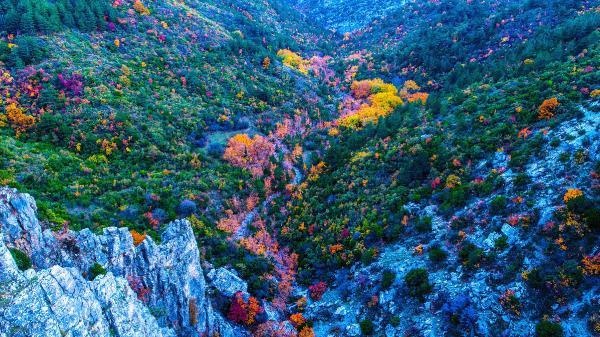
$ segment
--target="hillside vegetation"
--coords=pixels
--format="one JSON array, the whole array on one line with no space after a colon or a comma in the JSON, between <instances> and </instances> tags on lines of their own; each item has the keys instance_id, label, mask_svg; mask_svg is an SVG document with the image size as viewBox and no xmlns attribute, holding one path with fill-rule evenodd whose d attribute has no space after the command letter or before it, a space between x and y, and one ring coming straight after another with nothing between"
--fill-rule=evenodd
<instances>
[{"instance_id":1,"label":"hillside vegetation","mask_svg":"<svg viewBox=\"0 0 600 337\"><path fill-rule=\"evenodd\" d=\"M599 183L600 171L600 4L597 0L506 1L462 0L371 2L358 1L106 0L0 1L0 183L34 195L40 217L55 231L88 228L97 233L110 226L128 226L137 246L148 236L158 241L167 223L182 217L191 221L204 264L232 269L248 284L248 296L237 295L215 305L229 320L258 336L372 335L399 336L442 335L455 336L596 336L600 331L598 298L600 207ZM353 314L339 314L342 306Z\"/></svg>"}]
</instances>

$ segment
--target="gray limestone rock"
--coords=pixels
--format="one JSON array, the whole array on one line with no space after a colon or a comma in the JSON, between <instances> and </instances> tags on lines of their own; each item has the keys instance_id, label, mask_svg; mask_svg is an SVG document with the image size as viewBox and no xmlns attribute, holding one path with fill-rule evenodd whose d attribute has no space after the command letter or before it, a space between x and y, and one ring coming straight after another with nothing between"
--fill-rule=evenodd
<instances>
[{"instance_id":1,"label":"gray limestone rock","mask_svg":"<svg viewBox=\"0 0 600 337\"><path fill-rule=\"evenodd\" d=\"M246 336L247 332L229 324L212 306L206 295L207 291L198 249L191 226L187 220L178 220L166 225L159 245L149 237L136 247L127 228L105 228L100 236L86 229L79 232L67 230L53 232L49 229L43 230L36 216L37 209L33 198L9 188L0 188L0 232L4 239L0 247L0 331L12 331L9 336L197 336L204 334L226 336ZM6 246L19 248L30 256L35 269L24 273L18 270ZM90 281L89 269L97 262L109 272ZM233 283L221 284L219 279L212 283L226 291ZM237 291L241 283L237 282L231 291Z\"/></svg>"},{"instance_id":2,"label":"gray limestone rock","mask_svg":"<svg viewBox=\"0 0 600 337\"><path fill-rule=\"evenodd\" d=\"M207 275L211 283L222 296L228 297L232 297L237 291L247 294L248 288L247 283L238 276L226 268L222 267L220 268L211 270Z\"/></svg>"}]
</instances>

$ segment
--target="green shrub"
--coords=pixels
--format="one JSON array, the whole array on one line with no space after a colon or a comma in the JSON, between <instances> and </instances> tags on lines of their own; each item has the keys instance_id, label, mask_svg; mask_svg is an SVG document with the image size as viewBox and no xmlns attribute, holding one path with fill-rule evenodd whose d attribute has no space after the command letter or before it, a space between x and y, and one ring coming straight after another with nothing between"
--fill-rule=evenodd
<instances>
[{"instance_id":1,"label":"green shrub","mask_svg":"<svg viewBox=\"0 0 600 337\"><path fill-rule=\"evenodd\" d=\"M531 270L528 274L527 279L527 284L531 287L535 289L543 289L548 278L546 274L541 270L538 268L536 268Z\"/></svg>"},{"instance_id":2,"label":"green shrub","mask_svg":"<svg viewBox=\"0 0 600 337\"><path fill-rule=\"evenodd\" d=\"M460 249L458 256L460 261L469 269L474 267L478 265L483 260L484 254L482 249L469 242L468 242Z\"/></svg>"},{"instance_id":3,"label":"green shrub","mask_svg":"<svg viewBox=\"0 0 600 337\"><path fill-rule=\"evenodd\" d=\"M396 274L392 271L390 270L385 270L382 275L381 285L383 289L388 289L394 282L396 278Z\"/></svg>"},{"instance_id":4,"label":"green shrub","mask_svg":"<svg viewBox=\"0 0 600 337\"><path fill-rule=\"evenodd\" d=\"M495 196L490 203L490 212L493 214L503 214L505 211L507 204L507 198L504 196Z\"/></svg>"},{"instance_id":5,"label":"green shrub","mask_svg":"<svg viewBox=\"0 0 600 337\"><path fill-rule=\"evenodd\" d=\"M361 256L361 262L366 265L367 265L373 262L375 258L376 254L376 252L374 248L370 248L366 250L365 250Z\"/></svg>"},{"instance_id":6,"label":"green shrub","mask_svg":"<svg viewBox=\"0 0 600 337\"><path fill-rule=\"evenodd\" d=\"M446 251L439 247L435 246L429 249L428 255L430 260L435 263L439 263L445 261L448 255Z\"/></svg>"},{"instance_id":7,"label":"green shrub","mask_svg":"<svg viewBox=\"0 0 600 337\"><path fill-rule=\"evenodd\" d=\"M511 154L511 158L509 162L509 166L514 167L521 167L528 163L529 158L529 154L525 151L513 151Z\"/></svg>"},{"instance_id":8,"label":"green shrub","mask_svg":"<svg viewBox=\"0 0 600 337\"><path fill-rule=\"evenodd\" d=\"M520 173L516 175L514 181L515 186L520 187L524 187L528 185L531 181L530 177L525 173Z\"/></svg>"},{"instance_id":9,"label":"green shrub","mask_svg":"<svg viewBox=\"0 0 600 337\"><path fill-rule=\"evenodd\" d=\"M417 223L416 222L415 228L417 232L424 233L431 232L432 230L432 221L431 217L421 217Z\"/></svg>"},{"instance_id":10,"label":"green shrub","mask_svg":"<svg viewBox=\"0 0 600 337\"><path fill-rule=\"evenodd\" d=\"M507 239L509 238L505 235L503 235L499 237L494 241L494 245L497 250L503 250L507 248L508 246Z\"/></svg>"},{"instance_id":11,"label":"green shrub","mask_svg":"<svg viewBox=\"0 0 600 337\"><path fill-rule=\"evenodd\" d=\"M409 271L406 275L404 279L409 291L409 294L422 300L426 294L430 293L432 289L432 286L429 282L428 274L427 270L421 268L417 268Z\"/></svg>"},{"instance_id":12,"label":"green shrub","mask_svg":"<svg viewBox=\"0 0 600 337\"><path fill-rule=\"evenodd\" d=\"M570 259L564 262L562 266L559 269L559 275L561 275L561 278L568 279L570 284L576 285L580 284L583 280L583 274L582 270L579 266L578 261Z\"/></svg>"},{"instance_id":13,"label":"green shrub","mask_svg":"<svg viewBox=\"0 0 600 337\"><path fill-rule=\"evenodd\" d=\"M564 332L562 327L560 324L552 322L545 320L543 320L536 324L536 337L564 337Z\"/></svg>"},{"instance_id":14,"label":"green shrub","mask_svg":"<svg viewBox=\"0 0 600 337\"><path fill-rule=\"evenodd\" d=\"M31 268L32 266L31 260L27 254L20 250L16 248L9 248L9 250L18 268L22 271L24 271Z\"/></svg>"},{"instance_id":15,"label":"green shrub","mask_svg":"<svg viewBox=\"0 0 600 337\"><path fill-rule=\"evenodd\" d=\"M600 230L600 208L590 208L584 213L584 217L589 228L595 231L596 231Z\"/></svg>"},{"instance_id":16,"label":"green shrub","mask_svg":"<svg viewBox=\"0 0 600 337\"><path fill-rule=\"evenodd\" d=\"M592 207L592 203L588 200L587 200L585 196L581 196L575 197L568 200L567 204L567 208L571 211L580 214L584 213L586 210L591 208Z\"/></svg>"},{"instance_id":17,"label":"green shrub","mask_svg":"<svg viewBox=\"0 0 600 337\"><path fill-rule=\"evenodd\" d=\"M568 152L564 152L559 155L559 161L562 163L566 163L570 160L571 156L572 155Z\"/></svg>"},{"instance_id":18,"label":"green shrub","mask_svg":"<svg viewBox=\"0 0 600 337\"><path fill-rule=\"evenodd\" d=\"M96 262L90 267L89 271L90 279L92 280L96 278L97 276L101 275L105 275L107 272L105 268L103 266Z\"/></svg>"},{"instance_id":19,"label":"green shrub","mask_svg":"<svg viewBox=\"0 0 600 337\"><path fill-rule=\"evenodd\" d=\"M457 207L461 207L465 205L468 198L468 189L467 185L461 185L446 191L441 195L444 200L442 204L442 210L447 211L451 210L453 208Z\"/></svg>"},{"instance_id":20,"label":"green shrub","mask_svg":"<svg viewBox=\"0 0 600 337\"><path fill-rule=\"evenodd\" d=\"M374 331L374 325L372 321L368 319L365 319L360 322L360 328L363 335L372 335Z\"/></svg>"}]
</instances>

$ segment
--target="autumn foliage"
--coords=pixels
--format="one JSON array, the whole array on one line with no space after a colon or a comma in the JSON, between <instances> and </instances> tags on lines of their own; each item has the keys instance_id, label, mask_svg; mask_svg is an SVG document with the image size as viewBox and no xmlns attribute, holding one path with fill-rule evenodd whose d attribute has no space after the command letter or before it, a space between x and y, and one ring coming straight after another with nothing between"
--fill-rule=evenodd
<instances>
[{"instance_id":1,"label":"autumn foliage","mask_svg":"<svg viewBox=\"0 0 600 337\"><path fill-rule=\"evenodd\" d=\"M25 114L22 108L15 103L11 103L6 106L5 110L6 112L5 119L9 122L11 127L15 130L17 136L31 127L35 124L35 117ZM0 121L0 127L3 122L2 121L3 117Z\"/></svg>"},{"instance_id":2,"label":"autumn foliage","mask_svg":"<svg viewBox=\"0 0 600 337\"><path fill-rule=\"evenodd\" d=\"M141 15L148 15L150 14L150 10L139 0L135 0L133 6L134 9Z\"/></svg>"},{"instance_id":3,"label":"autumn foliage","mask_svg":"<svg viewBox=\"0 0 600 337\"><path fill-rule=\"evenodd\" d=\"M582 260L583 270L585 275L599 276L600 274L600 253L593 255L586 255Z\"/></svg>"},{"instance_id":4,"label":"autumn foliage","mask_svg":"<svg viewBox=\"0 0 600 337\"><path fill-rule=\"evenodd\" d=\"M259 325L256 328L253 332L253 336L258 337L297 337L298 335L295 330L290 328L288 324L283 323L270 320Z\"/></svg>"},{"instance_id":5,"label":"autumn foliage","mask_svg":"<svg viewBox=\"0 0 600 337\"><path fill-rule=\"evenodd\" d=\"M303 74L308 74L309 66L309 62L296 53L288 49L282 49L277 52L277 54L281 59L284 65L290 68L294 69Z\"/></svg>"},{"instance_id":6,"label":"autumn foliage","mask_svg":"<svg viewBox=\"0 0 600 337\"><path fill-rule=\"evenodd\" d=\"M265 57L263 60L262 64L263 68L264 69L268 69L270 68L271 60L269 57Z\"/></svg>"},{"instance_id":7,"label":"autumn foliage","mask_svg":"<svg viewBox=\"0 0 600 337\"><path fill-rule=\"evenodd\" d=\"M305 324L306 323L306 319L303 317L302 313L294 313L296 314L292 314L289 319L292 324L295 327L299 327Z\"/></svg>"},{"instance_id":8,"label":"autumn foliage","mask_svg":"<svg viewBox=\"0 0 600 337\"><path fill-rule=\"evenodd\" d=\"M269 159L273 154L275 150L274 145L268 141L264 136L256 135L252 138L246 134L238 134L229 139L223 158L233 165L250 170L255 177L262 176L263 174L263 170L269 166Z\"/></svg>"},{"instance_id":9,"label":"autumn foliage","mask_svg":"<svg viewBox=\"0 0 600 337\"><path fill-rule=\"evenodd\" d=\"M311 298L316 301L320 300L327 289L327 285L325 282L321 281L309 286L309 293Z\"/></svg>"},{"instance_id":10,"label":"autumn foliage","mask_svg":"<svg viewBox=\"0 0 600 337\"><path fill-rule=\"evenodd\" d=\"M380 93L386 93L397 94L398 90L393 84L385 83L381 78L375 78L377 79L370 80L354 81L351 86L351 91L352 95L356 98L367 98L373 94Z\"/></svg>"},{"instance_id":11,"label":"autumn foliage","mask_svg":"<svg viewBox=\"0 0 600 337\"><path fill-rule=\"evenodd\" d=\"M521 312L521 304L517 297L516 298L515 292L514 290L508 289L500 296L499 301L499 302L504 309L518 316Z\"/></svg>"},{"instance_id":12,"label":"autumn foliage","mask_svg":"<svg viewBox=\"0 0 600 337\"><path fill-rule=\"evenodd\" d=\"M371 80L355 81L351 86L351 92L354 99L359 100L366 100L358 109L351 112L339 120L340 125L351 128L360 128L366 124L375 122L381 117L385 117L398 106L404 103L398 95L398 89L392 84L386 83L382 80L378 78Z\"/></svg>"},{"instance_id":13,"label":"autumn foliage","mask_svg":"<svg viewBox=\"0 0 600 337\"><path fill-rule=\"evenodd\" d=\"M245 301L241 292L237 292L234 296L230 305L229 310L227 315L228 319L239 324L251 325L256 322L256 316L262 312L263 310L259 303L257 299L253 297L249 297L247 301Z\"/></svg>"},{"instance_id":14,"label":"autumn foliage","mask_svg":"<svg viewBox=\"0 0 600 337\"><path fill-rule=\"evenodd\" d=\"M198 312L197 301L195 298L191 298L188 304L189 322L192 325L196 325L198 322Z\"/></svg>"},{"instance_id":15,"label":"autumn foliage","mask_svg":"<svg viewBox=\"0 0 600 337\"><path fill-rule=\"evenodd\" d=\"M382 79L377 78L370 80L354 81L350 87L352 96L351 101L353 105L359 102L358 108L353 109L339 120L339 124L351 128L360 128L368 123L375 123L381 117L387 116L397 107L403 104L405 100L411 103L417 103L426 104L429 94L422 92L414 92L421 88L412 80L406 81L403 87L400 91L392 84L384 82Z\"/></svg>"},{"instance_id":16,"label":"autumn foliage","mask_svg":"<svg viewBox=\"0 0 600 337\"><path fill-rule=\"evenodd\" d=\"M547 99L546 99L540 106L538 110L538 118L541 119L551 119L554 115L556 111L560 104L556 97L551 97L553 98Z\"/></svg>"},{"instance_id":17,"label":"autumn foliage","mask_svg":"<svg viewBox=\"0 0 600 337\"><path fill-rule=\"evenodd\" d=\"M572 200L580 197L583 196L583 192L579 189L573 188L572 189L568 189L566 193L564 194L563 199L564 202L567 203Z\"/></svg>"},{"instance_id":18,"label":"autumn foliage","mask_svg":"<svg viewBox=\"0 0 600 337\"><path fill-rule=\"evenodd\" d=\"M145 239L146 238L146 234L140 233L135 230L130 230L130 233L132 237L134 245L137 246L141 244Z\"/></svg>"},{"instance_id":19,"label":"autumn foliage","mask_svg":"<svg viewBox=\"0 0 600 337\"><path fill-rule=\"evenodd\" d=\"M407 99L409 103L414 103L419 102L424 105L426 103L429 96L429 94L424 92L419 92L412 94L408 95Z\"/></svg>"},{"instance_id":20,"label":"autumn foliage","mask_svg":"<svg viewBox=\"0 0 600 337\"><path fill-rule=\"evenodd\" d=\"M136 294L139 300L146 303L148 302L151 291L148 287L144 285L141 277L134 275L129 275L126 277L130 287Z\"/></svg>"},{"instance_id":21,"label":"autumn foliage","mask_svg":"<svg viewBox=\"0 0 600 337\"><path fill-rule=\"evenodd\" d=\"M308 326L304 326L300 331L298 335L298 337L313 337L315 336L314 332L312 328Z\"/></svg>"}]
</instances>

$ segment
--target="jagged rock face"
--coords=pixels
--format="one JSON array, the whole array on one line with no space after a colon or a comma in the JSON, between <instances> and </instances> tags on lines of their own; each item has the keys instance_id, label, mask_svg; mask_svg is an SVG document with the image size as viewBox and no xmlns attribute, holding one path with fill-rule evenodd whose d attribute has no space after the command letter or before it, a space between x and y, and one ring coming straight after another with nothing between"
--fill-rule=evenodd
<instances>
[{"instance_id":1,"label":"jagged rock face","mask_svg":"<svg viewBox=\"0 0 600 337\"><path fill-rule=\"evenodd\" d=\"M42 235L42 230L36 215L37 207L32 197L26 194L17 194L16 191L8 189L0 189L0 223L4 236L4 241L9 243L27 253L31 255L31 246L38 247L41 245Z\"/></svg>"},{"instance_id":2,"label":"jagged rock face","mask_svg":"<svg viewBox=\"0 0 600 337\"><path fill-rule=\"evenodd\" d=\"M149 237L136 247L127 228L105 228L102 235L97 235L86 229L80 232L66 231L55 233L48 229L44 232L36 216L36 204L28 194L19 194L14 189L0 189L0 235L3 231L5 245L19 248L29 255L37 272L29 271L23 275L17 269L3 242L0 252L3 258L0 279L5 283L23 284L2 289L3 294L14 300L3 307L0 316L0 325L8 329L27 329L24 335L52 335L38 329L35 322L56 322L57 331L74 331L72 335L103 335L105 330L120 336L166 336L175 334L159 327L171 328L178 336L197 336L207 333L211 335L217 333L221 336L242 336L248 334L229 325L212 307L206 296L206 284L201 266L198 248L189 222L182 219L169 224L162 235L161 244L157 244ZM96 263L102 265L109 273L92 281L85 280L91 266ZM142 327L135 327L133 322L138 322ZM46 323L39 326L55 326Z\"/></svg>"},{"instance_id":3,"label":"jagged rock face","mask_svg":"<svg viewBox=\"0 0 600 337\"><path fill-rule=\"evenodd\" d=\"M0 336L58 336L149 336L153 337L176 336L171 329L159 327L156 320L123 279L114 277L112 273L99 276L93 281L86 281L76 269L57 266L37 272L30 269L24 273L19 271L3 240L0 240Z\"/></svg>"}]
</instances>

